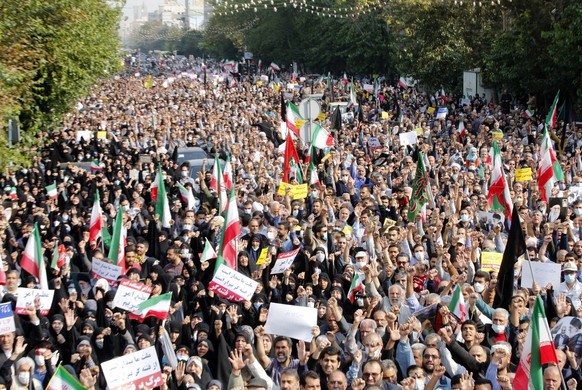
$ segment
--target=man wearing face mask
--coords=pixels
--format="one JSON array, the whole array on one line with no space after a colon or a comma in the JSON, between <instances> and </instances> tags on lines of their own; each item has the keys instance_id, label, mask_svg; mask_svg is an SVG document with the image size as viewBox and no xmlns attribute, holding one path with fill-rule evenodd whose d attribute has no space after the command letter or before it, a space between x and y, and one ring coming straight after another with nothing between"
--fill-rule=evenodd
<instances>
[{"instance_id":1,"label":"man wearing face mask","mask_svg":"<svg viewBox=\"0 0 582 390\"><path fill-rule=\"evenodd\" d=\"M33 378L33 373L35 369L35 364L34 360L28 357L23 357L15 362L15 374L12 378L12 384L10 389L25 390L25 389L30 390L30 389L39 390L43 389L41 382L37 379Z\"/></svg>"},{"instance_id":2,"label":"man wearing face mask","mask_svg":"<svg viewBox=\"0 0 582 390\"><path fill-rule=\"evenodd\" d=\"M576 265L573 261L565 263L562 270L564 282L561 283L558 290L557 294L566 294L572 301L573 306L577 309L579 308L581 304L580 297L582 293L582 284L577 279L578 269Z\"/></svg>"}]
</instances>

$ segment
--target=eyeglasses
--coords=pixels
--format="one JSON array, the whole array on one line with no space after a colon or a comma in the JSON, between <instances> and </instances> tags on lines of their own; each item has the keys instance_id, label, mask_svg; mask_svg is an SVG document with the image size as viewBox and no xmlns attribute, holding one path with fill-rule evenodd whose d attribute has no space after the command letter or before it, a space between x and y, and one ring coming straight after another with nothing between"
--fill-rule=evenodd
<instances>
[{"instance_id":1,"label":"eyeglasses","mask_svg":"<svg viewBox=\"0 0 582 390\"><path fill-rule=\"evenodd\" d=\"M380 373L375 373L365 372L364 374L363 372L363 377L366 378L372 377L376 378L380 376L382 374Z\"/></svg>"},{"instance_id":2,"label":"eyeglasses","mask_svg":"<svg viewBox=\"0 0 582 390\"><path fill-rule=\"evenodd\" d=\"M439 355L425 354L424 353L423 358L428 360L430 359L435 360L440 358L440 356Z\"/></svg>"}]
</instances>

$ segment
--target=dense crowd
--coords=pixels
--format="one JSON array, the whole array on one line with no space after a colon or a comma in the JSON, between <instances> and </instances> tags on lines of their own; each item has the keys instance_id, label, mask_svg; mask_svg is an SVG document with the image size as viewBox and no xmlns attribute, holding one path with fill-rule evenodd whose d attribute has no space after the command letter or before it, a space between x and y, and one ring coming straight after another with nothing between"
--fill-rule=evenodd
<instances>
[{"instance_id":1,"label":"dense crowd","mask_svg":"<svg viewBox=\"0 0 582 390\"><path fill-rule=\"evenodd\" d=\"M461 389L510 389L523 350L536 296L541 295L560 364L544 367L543 380L545 389L576 388L581 381L582 335L582 173L581 166L582 131L572 123L550 131L564 177L551 191L560 204L543 201L538 185L537 170L545 113L532 98L515 98L505 92L500 99L443 95L372 79L355 81L357 104L332 125L331 96L348 101L350 91L342 79L306 80L275 74L278 83L228 72L223 64L173 58L149 58L145 61L129 62L126 74L102 82L64 119L61 129L42 133L44 148L35 152L32 167L8 170L0 178L0 188L4 189L0 227L1 252L6 280L1 299L16 308L19 287L37 287L38 281L19 266L35 223L39 229L50 288L56 292L48 314L27 305L25 314L15 315L16 331L0 334L0 389L40 389L46 387L57 366L62 365L87 388L107 389L101 363L155 345L162 370L162 389L219 390L253 388L264 390ZM508 308L494 307L498 277L495 267L482 268L483 254L502 253L508 244L509 216L492 210L487 198L493 166L488 159L494 138L499 146L512 203L518 208L529 259L561 266L560 284L520 286L528 270L520 257L515 269L515 291ZM141 324L113 304L116 287L91 279L92 258L107 260L109 241L90 242L89 227L96 191L100 197L105 227L111 233L119 209L127 232L124 277L153 287L153 296L171 292L172 300L167 322L148 317ZM237 245L237 271L259 282L252 300L236 303L221 298L207 288L215 271L215 260L199 261L206 239L218 251L225 221L217 192L211 190L213 156L231 160L241 229ZM335 146L312 153L309 139L295 138L303 179L295 176L289 181L310 183L307 196L299 200L278 192L284 168L281 97L297 102L310 93L324 93L322 109L328 116L316 121L333 134ZM272 302L317 308L317 322L311 343L266 333L264 327ZM423 155L432 198L414 220L408 219L418 158ZM160 165L171 208L171 228L161 228L150 191ZM175 148L201 146L209 155L208 168L195 173L176 158ZM269 274L278 254L301 248L292 266L280 274ZM466 314L461 321L449 308L456 285L461 288ZM65 264L54 270L50 262L55 245L64 245ZM167 332L178 362L173 364L160 340ZM364 288L348 297L354 274L362 275ZM178 183L191 191L197 202L192 206L181 197ZM417 143L401 147L401 134L415 131ZM518 182L517 170L532 167L532 178ZM307 157L311 157L318 180L309 177ZM435 119L438 107L448 107L445 119ZM45 187L57 183L57 197L49 196ZM262 249L269 248L266 262L257 264ZM100 164L100 170L84 169L93 160Z\"/></svg>"}]
</instances>

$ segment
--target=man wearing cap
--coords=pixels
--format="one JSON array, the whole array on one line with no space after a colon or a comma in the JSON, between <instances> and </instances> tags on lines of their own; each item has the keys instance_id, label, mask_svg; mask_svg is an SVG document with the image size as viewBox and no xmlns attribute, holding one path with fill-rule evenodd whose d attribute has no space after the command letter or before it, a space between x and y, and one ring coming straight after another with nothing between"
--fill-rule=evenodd
<instances>
[{"instance_id":1,"label":"man wearing cap","mask_svg":"<svg viewBox=\"0 0 582 390\"><path fill-rule=\"evenodd\" d=\"M562 270L564 282L561 283L558 290L557 294L567 294L565 295L571 298L572 304L577 311L581 304L580 297L582 293L582 284L577 279L578 268L574 262L570 261L565 263Z\"/></svg>"}]
</instances>

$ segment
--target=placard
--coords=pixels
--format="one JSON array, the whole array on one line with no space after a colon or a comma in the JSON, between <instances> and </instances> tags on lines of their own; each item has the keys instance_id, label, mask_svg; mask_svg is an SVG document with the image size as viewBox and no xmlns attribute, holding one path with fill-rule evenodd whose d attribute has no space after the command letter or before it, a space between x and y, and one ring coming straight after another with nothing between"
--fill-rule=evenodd
<instances>
[{"instance_id":1,"label":"placard","mask_svg":"<svg viewBox=\"0 0 582 390\"><path fill-rule=\"evenodd\" d=\"M368 141L368 145L370 150L373 150L382 149L382 146L378 138L376 137L371 137Z\"/></svg>"},{"instance_id":2,"label":"placard","mask_svg":"<svg viewBox=\"0 0 582 390\"><path fill-rule=\"evenodd\" d=\"M0 304L0 335L2 335L14 332L16 330L13 312L12 310L11 303L6 303Z\"/></svg>"},{"instance_id":3,"label":"placard","mask_svg":"<svg viewBox=\"0 0 582 390\"><path fill-rule=\"evenodd\" d=\"M49 312L51 308L53 300L54 294L54 290L29 289L30 288L18 288L17 291L18 299L17 297L16 312L18 314L22 314L27 315L26 307L31 306L36 307L35 302L36 299L39 298L40 312L42 316L46 316Z\"/></svg>"},{"instance_id":4,"label":"placard","mask_svg":"<svg viewBox=\"0 0 582 390\"><path fill-rule=\"evenodd\" d=\"M234 302L249 301L255 292L258 283L233 269L223 264L221 264L215 274L208 286L208 290L213 291L221 297Z\"/></svg>"},{"instance_id":5,"label":"placard","mask_svg":"<svg viewBox=\"0 0 582 390\"><path fill-rule=\"evenodd\" d=\"M267 258L269 248L267 247L263 248L262 248L258 258L256 262L256 265L260 265L264 264Z\"/></svg>"},{"instance_id":6,"label":"placard","mask_svg":"<svg viewBox=\"0 0 582 390\"><path fill-rule=\"evenodd\" d=\"M129 279L123 279L120 284L113 300L113 306L132 312L137 311L138 305L148 299L153 288L144 284L144 283L130 281Z\"/></svg>"},{"instance_id":7,"label":"placard","mask_svg":"<svg viewBox=\"0 0 582 390\"><path fill-rule=\"evenodd\" d=\"M317 309L309 307L271 303L269 306L269 310L267 319L264 330L268 334L272 334L289 337L294 339L303 340L307 342L311 341L313 337L312 332L313 327L317 325Z\"/></svg>"},{"instance_id":8,"label":"placard","mask_svg":"<svg viewBox=\"0 0 582 390\"><path fill-rule=\"evenodd\" d=\"M416 131L410 131L412 132L401 133L399 134L400 144L401 146L412 145L416 145L418 136Z\"/></svg>"},{"instance_id":9,"label":"placard","mask_svg":"<svg viewBox=\"0 0 582 390\"><path fill-rule=\"evenodd\" d=\"M429 115L432 115L435 111L436 110L435 107L429 107L426 109L426 113Z\"/></svg>"},{"instance_id":10,"label":"placard","mask_svg":"<svg viewBox=\"0 0 582 390\"><path fill-rule=\"evenodd\" d=\"M500 131L494 131L490 134L492 134L493 140L498 140L498 141L503 139L503 133Z\"/></svg>"},{"instance_id":11,"label":"placard","mask_svg":"<svg viewBox=\"0 0 582 390\"><path fill-rule=\"evenodd\" d=\"M515 178L516 182L522 182L532 180L532 171L531 167L527 167L529 168L525 168L517 169L515 172Z\"/></svg>"},{"instance_id":12,"label":"placard","mask_svg":"<svg viewBox=\"0 0 582 390\"><path fill-rule=\"evenodd\" d=\"M542 288L551 283L555 290L557 290L561 281L561 265L556 263L548 262L537 262L535 261L531 262L526 260L522 262L521 269L521 288L532 288L534 280L539 287Z\"/></svg>"},{"instance_id":13,"label":"placard","mask_svg":"<svg viewBox=\"0 0 582 390\"><path fill-rule=\"evenodd\" d=\"M308 195L309 188L307 183L299 184L295 185L283 182L282 182L277 190L277 194L282 195L286 195L286 187L290 187L289 197L293 200L298 200L306 198Z\"/></svg>"},{"instance_id":14,"label":"placard","mask_svg":"<svg viewBox=\"0 0 582 390\"><path fill-rule=\"evenodd\" d=\"M157 356L155 345L144 349L101 363L102 372L104 373L107 384L110 390L142 389L143 388L152 389L162 385L162 381L161 368Z\"/></svg>"},{"instance_id":15,"label":"placard","mask_svg":"<svg viewBox=\"0 0 582 390\"><path fill-rule=\"evenodd\" d=\"M389 119L389 115L388 112L384 111L382 111L381 114L381 119L387 119L385 120Z\"/></svg>"},{"instance_id":16,"label":"placard","mask_svg":"<svg viewBox=\"0 0 582 390\"><path fill-rule=\"evenodd\" d=\"M289 252L280 253L277 258L276 262L271 270L270 274L277 274L284 273L293 263L300 249L298 248L294 250Z\"/></svg>"},{"instance_id":17,"label":"placard","mask_svg":"<svg viewBox=\"0 0 582 390\"><path fill-rule=\"evenodd\" d=\"M80 130L76 132L76 142L80 143L83 140L90 142L91 141L93 136L93 132L89 130Z\"/></svg>"},{"instance_id":18,"label":"placard","mask_svg":"<svg viewBox=\"0 0 582 390\"><path fill-rule=\"evenodd\" d=\"M437 110L435 118L438 119L446 119L446 117L448 114L448 109L445 107L441 107Z\"/></svg>"},{"instance_id":19,"label":"placard","mask_svg":"<svg viewBox=\"0 0 582 390\"><path fill-rule=\"evenodd\" d=\"M493 271L498 272L500 267L503 255L502 253L494 252L483 251L481 254L481 267L480 269L486 272L490 272Z\"/></svg>"},{"instance_id":20,"label":"placard","mask_svg":"<svg viewBox=\"0 0 582 390\"><path fill-rule=\"evenodd\" d=\"M108 284L113 287L117 286L117 281L118 277L122 274L122 267L112 264L106 262L95 258L92 258L92 270L91 275L94 280L97 280L101 278L107 280Z\"/></svg>"}]
</instances>

